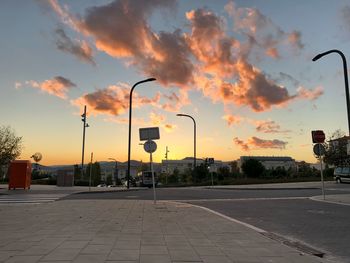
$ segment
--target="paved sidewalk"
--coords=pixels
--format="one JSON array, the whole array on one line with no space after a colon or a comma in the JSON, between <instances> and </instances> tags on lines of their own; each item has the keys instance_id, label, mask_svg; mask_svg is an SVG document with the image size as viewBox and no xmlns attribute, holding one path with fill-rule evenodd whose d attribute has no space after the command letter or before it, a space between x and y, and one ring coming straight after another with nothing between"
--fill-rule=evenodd
<instances>
[{"instance_id":1,"label":"paved sidewalk","mask_svg":"<svg viewBox=\"0 0 350 263\"><path fill-rule=\"evenodd\" d=\"M17 262L29 263L34 262L58 263L73 262L95 263L104 262L114 263L139 262L161 263L174 262L211 262L215 263L238 262L299 262L328 262L323 259L305 254L266 237L256 231L241 224L229 220L200 208L185 204L166 202L158 202L156 206L150 201L122 200L65 200L46 204L34 205L0 206L0 262L12 263Z\"/></svg>"}]
</instances>

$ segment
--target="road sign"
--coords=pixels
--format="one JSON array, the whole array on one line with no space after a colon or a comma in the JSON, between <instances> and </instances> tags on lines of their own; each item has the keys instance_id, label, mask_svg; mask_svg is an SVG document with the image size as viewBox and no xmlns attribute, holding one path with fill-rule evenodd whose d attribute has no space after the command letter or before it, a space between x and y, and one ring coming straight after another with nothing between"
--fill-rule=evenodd
<instances>
[{"instance_id":1,"label":"road sign","mask_svg":"<svg viewBox=\"0 0 350 263\"><path fill-rule=\"evenodd\" d=\"M314 130L316 131L312 131L312 139L313 143L324 143L325 139L325 135L323 131L321 130Z\"/></svg>"},{"instance_id":2,"label":"road sign","mask_svg":"<svg viewBox=\"0 0 350 263\"><path fill-rule=\"evenodd\" d=\"M139 131L140 141L144 141L160 139L159 128L160 127L151 127L147 128L140 128Z\"/></svg>"},{"instance_id":3,"label":"road sign","mask_svg":"<svg viewBox=\"0 0 350 263\"><path fill-rule=\"evenodd\" d=\"M144 145L144 150L149 153L151 153L155 152L157 148L157 144L153 141L151 140L149 140L145 142Z\"/></svg>"},{"instance_id":4,"label":"road sign","mask_svg":"<svg viewBox=\"0 0 350 263\"><path fill-rule=\"evenodd\" d=\"M318 143L314 145L313 150L314 154L318 156L323 156L325 153L325 148L322 144Z\"/></svg>"}]
</instances>

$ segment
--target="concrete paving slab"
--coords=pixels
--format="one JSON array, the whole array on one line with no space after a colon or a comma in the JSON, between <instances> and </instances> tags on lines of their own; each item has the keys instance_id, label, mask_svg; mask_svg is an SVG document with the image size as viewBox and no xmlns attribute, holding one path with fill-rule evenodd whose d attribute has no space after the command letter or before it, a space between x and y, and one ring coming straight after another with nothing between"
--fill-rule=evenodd
<instances>
[{"instance_id":1,"label":"concrete paving slab","mask_svg":"<svg viewBox=\"0 0 350 263\"><path fill-rule=\"evenodd\" d=\"M152 201L122 200L66 200L33 206L26 206L22 208L7 206L5 215L0 218L0 262L62 262L184 262L321 262L328 261L305 254L284 245L263 235L255 230L207 211L198 207L169 202L159 202L155 206ZM171 231L170 227L174 227L175 231ZM22 261L26 256L28 261Z\"/></svg>"}]
</instances>

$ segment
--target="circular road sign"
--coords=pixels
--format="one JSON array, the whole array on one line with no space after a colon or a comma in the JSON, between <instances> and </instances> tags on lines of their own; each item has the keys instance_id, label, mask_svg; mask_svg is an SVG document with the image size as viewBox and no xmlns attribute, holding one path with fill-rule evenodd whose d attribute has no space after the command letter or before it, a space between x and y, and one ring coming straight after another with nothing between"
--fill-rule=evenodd
<instances>
[{"instance_id":1,"label":"circular road sign","mask_svg":"<svg viewBox=\"0 0 350 263\"><path fill-rule=\"evenodd\" d=\"M145 142L144 145L144 150L149 153L151 153L155 152L157 148L157 144L153 141L151 140L149 140Z\"/></svg>"},{"instance_id":2,"label":"circular road sign","mask_svg":"<svg viewBox=\"0 0 350 263\"><path fill-rule=\"evenodd\" d=\"M318 156L321 156L325 154L325 148L322 144L318 143L314 145L313 150L314 154Z\"/></svg>"},{"instance_id":3,"label":"circular road sign","mask_svg":"<svg viewBox=\"0 0 350 263\"><path fill-rule=\"evenodd\" d=\"M312 137L313 143L323 143L325 140L325 133L321 130L314 130L316 131L312 131Z\"/></svg>"}]
</instances>

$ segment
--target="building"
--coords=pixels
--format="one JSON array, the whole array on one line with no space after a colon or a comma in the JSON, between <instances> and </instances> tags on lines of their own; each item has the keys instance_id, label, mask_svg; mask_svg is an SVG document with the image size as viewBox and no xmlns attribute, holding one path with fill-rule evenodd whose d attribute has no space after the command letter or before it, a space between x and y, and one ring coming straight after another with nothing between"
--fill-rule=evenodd
<instances>
[{"instance_id":1,"label":"building","mask_svg":"<svg viewBox=\"0 0 350 263\"><path fill-rule=\"evenodd\" d=\"M239 162L240 169L242 165L246 160L253 159L261 162L263 166L267 169L274 169L278 167L282 167L286 169L286 170L291 169L295 170L298 168L294 159L290 157L285 157L265 156L241 156L238 162Z\"/></svg>"},{"instance_id":2,"label":"building","mask_svg":"<svg viewBox=\"0 0 350 263\"><path fill-rule=\"evenodd\" d=\"M114 183L116 179L117 178L122 180L126 178L127 174L127 170L128 166L127 162L117 162L117 166L116 167L116 162L100 162L101 170L101 181L107 182L107 177L109 177L109 175L112 179ZM142 165L142 162L131 160L130 163L130 176L132 177L136 177L137 173L140 169Z\"/></svg>"},{"instance_id":3,"label":"building","mask_svg":"<svg viewBox=\"0 0 350 263\"><path fill-rule=\"evenodd\" d=\"M346 148L347 155L350 155L350 136L343 136L343 137L335 139L333 139L329 141L329 145L332 151L333 150L339 150L341 151L343 147Z\"/></svg>"},{"instance_id":4,"label":"building","mask_svg":"<svg viewBox=\"0 0 350 263\"><path fill-rule=\"evenodd\" d=\"M187 157L181 160L162 160L161 167L161 172L170 174L174 173L174 170L177 169L180 173L184 173L186 170L191 169L193 168L193 164L194 158L192 157ZM209 170L211 172L217 172L219 168L224 166L223 162L215 159L213 164L208 164ZM206 161L203 159L196 159L196 165L198 166L204 163Z\"/></svg>"}]
</instances>

